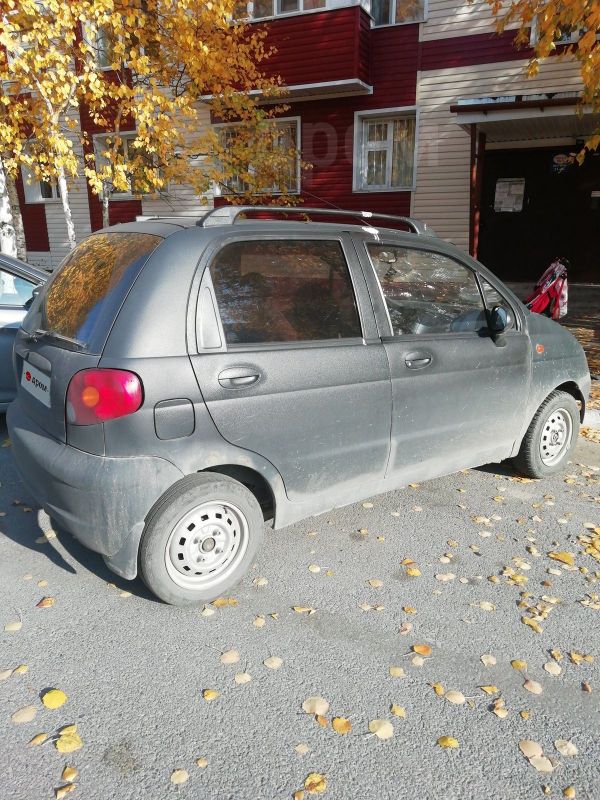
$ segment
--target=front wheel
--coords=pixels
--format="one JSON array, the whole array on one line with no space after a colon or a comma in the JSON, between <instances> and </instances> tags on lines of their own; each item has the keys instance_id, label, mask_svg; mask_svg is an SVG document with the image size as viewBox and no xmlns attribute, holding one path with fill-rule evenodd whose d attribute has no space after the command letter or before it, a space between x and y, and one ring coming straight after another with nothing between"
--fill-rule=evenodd
<instances>
[{"instance_id":1,"label":"front wheel","mask_svg":"<svg viewBox=\"0 0 600 800\"><path fill-rule=\"evenodd\" d=\"M575 400L569 393L558 390L549 395L537 411L522 442L520 450L514 461L515 469L525 476L535 478L544 478L560 472L568 461L576 445L580 426L579 409Z\"/></svg>"},{"instance_id":2,"label":"front wheel","mask_svg":"<svg viewBox=\"0 0 600 800\"><path fill-rule=\"evenodd\" d=\"M257 500L247 488L230 477L217 474L203 473L186 477L168 490L156 504L149 516L141 540L139 558L142 578L151 591L166 602L175 605L191 605L209 602L232 589L248 570L262 542L264 535L263 515Z\"/></svg>"}]
</instances>

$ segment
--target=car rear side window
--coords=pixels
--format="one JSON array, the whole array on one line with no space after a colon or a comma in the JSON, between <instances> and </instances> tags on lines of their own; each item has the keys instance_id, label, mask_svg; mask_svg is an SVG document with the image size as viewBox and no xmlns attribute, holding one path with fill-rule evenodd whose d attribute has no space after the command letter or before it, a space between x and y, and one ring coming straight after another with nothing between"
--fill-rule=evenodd
<instances>
[{"instance_id":1,"label":"car rear side window","mask_svg":"<svg viewBox=\"0 0 600 800\"><path fill-rule=\"evenodd\" d=\"M378 277L387 306L394 335L478 332L486 328L487 320L482 299L474 272L448 256L437 252L380 244L370 244L367 249Z\"/></svg>"},{"instance_id":2,"label":"car rear side window","mask_svg":"<svg viewBox=\"0 0 600 800\"><path fill-rule=\"evenodd\" d=\"M163 239L146 233L124 232L120 233L100 233L91 236L78 245L62 264L55 278L50 284L43 301L41 325L43 330L83 342L90 352L99 353L104 346L109 332L123 301L150 254Z\"/></svg>"},{"instance_id":3,"label":"car rear side window","mask_svg":"<svg viewBox=\"0 0 600 800\"><path fill-rule=\"evenodd\" d=\"M226 245L213 260L210 270L227 344L240 344L342 339L362 336L356 300L342 246L339 241L253 240Z\"/></svg>"}]
</instances>

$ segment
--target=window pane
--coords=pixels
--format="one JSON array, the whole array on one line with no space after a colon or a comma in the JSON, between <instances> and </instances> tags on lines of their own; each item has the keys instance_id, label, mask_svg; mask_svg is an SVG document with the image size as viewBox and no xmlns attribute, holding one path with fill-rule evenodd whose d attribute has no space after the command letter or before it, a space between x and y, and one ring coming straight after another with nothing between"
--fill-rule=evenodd
<instances>
[{"instance_id":1,"label":"window pane","mask_svg":"<svg viewBox=\"0 0 600 800\"><path fill-rule=\"evenodd\" d=\"M259 18L263 17L272 16L274 12L273 4L274 6L273 0L254 0L253 7L253 12L252 16L255 18Z\"/></svg>"},{"instance_id":2,"label":"window pane","mask_svg":"<svg viewBox=\"0 0 600 800\"><path fill-rule=\"evenodd\" d=\"M514 329L514 318L509 304L500 293L483 278L480 277L480 282L484 295L487 308L491 309L495 306L503 306L509 313L509 322L508 329Z\"/></svg>"},{"instance_id":3,"label":"window pane","mask_svg":"<svg viewBox=\"0 0 600 800\"><path fill-rule=\"evenodd\" d=\"M387 150L369 150L367 153L367 186L386 186L386 180Z\"/></svg>"},{"instance_id":4,"label":"window pane","mask_svg":"<svg viewBox=\"0 0 600 800\"><path fill-rule=\"evenodd\" d=\"M31 282L20 277L0 269L0 305L4 306L19 307L24 307L27 302L31 299L35 285Z\"/></svg>"},{"instance_id":5,"label":"window pane","mask_svg":"<svg viewBox=\"0 0 600 800\"><path fill-rule=\"evenodd\" d=\"M381 285L391 320L394 335L447 333L454 332L476 332L487 327L487 321L474 273L449 257L438 253L373 243L367 247Z\"/></svg>"},{"instance_id":6,"label":"window pane","mask_svg":"<svg viewBox=\"0 0 600 800\"><path fill-rule=\"evenodd\" d=\"M227 344L321 340L362 336L355 298L347 266L341 246L338 242L318 241L251 241L227 245L217 255L210 268Z\"/></svg>"},{"instance_id":7,"label":"window pane","mask_svg":"<svg viewBox=\"0 0 600 800\"><path fill-rule=\"evenodd\" d=\"M413 182L414 160L415 128L415 118L396 119L393 123L393 145L392 176L391 183L392 187L411 186Z\"/></svg>"},{"instance_id":8,"label":"window pane","mask_svg":"<svg viewBox=\"0 0 600 800\"><path fill-rule=\"evenodd\" d=\"M390 12L391 0L372 0L371 5L371 14L376 25L390 24Z\"/></svg>"},{"instance_id":9,"label":"window pane","mask_svg":"<svg viewBox=\"0 0 600 800\"><path fill-rule=\"evenodd\" d=\"M300 0L278 0L278 13L290 13L298 11L300 6Z\"/></svg>"},{"instance_id":10,"label":"window pane","mask_svg":"<svg viewBox=\"0 0 600 800\"><path fill-rule=\"evenodd\" d=\"M53 194L53 190L52 186L49 182L41 180L40 183L40 194L43 199L52 199L54 195Z\"/></svg>"},{"instance_id":11,"label":"window pane","mask_svg":"<svg viewBox=\"0 0 600 800\"><path fill-rule=\"evenodd\" d=\"M303 5L304 10L311 10L319 8L325 8L326 4L326 0L304 0Z\"/></svg>"},{"instance_id":12,"label":"window pane","mask_svg":"<svg viewBox=\"0 0 600 800\"><path fill-rule=\"evenodd\" d=\"M408 22L424 21L424 14L425 0L396 0L396 9L395 20L397 23Z\"/></svg>"},{"instance_id":13,"label":"window pane","mask_svg":"<svg viewBox=\"0 0 600 800\"><path fill-rule=\"evenodd\" d=\"M388 123L384 121L384 122L379 121L377 122L367 122L367 138L368 142L383 142L387 141L388 131Z\"/></svg>"}]
</instances>

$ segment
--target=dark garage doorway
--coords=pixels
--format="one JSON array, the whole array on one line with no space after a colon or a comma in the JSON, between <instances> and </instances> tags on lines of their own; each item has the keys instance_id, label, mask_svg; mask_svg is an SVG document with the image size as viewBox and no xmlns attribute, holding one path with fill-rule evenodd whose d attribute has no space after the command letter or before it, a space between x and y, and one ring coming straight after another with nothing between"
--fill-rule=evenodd
<instances>
[{"instance_id":1,"label":"dark garage doorway","mask_svg":"<svg viewBox=\"0 0 600 800\"><path fill-rule=\"evenodd\" d=\"M574 282L600 283L600 153L588 156L580 167L572 156L577 147L504 150L485 151L481 205L481 221L478 258L501 278L512 281L535 282L556 256L566 256L571 261L570 280Z\"/></svg>"}]
</instances>

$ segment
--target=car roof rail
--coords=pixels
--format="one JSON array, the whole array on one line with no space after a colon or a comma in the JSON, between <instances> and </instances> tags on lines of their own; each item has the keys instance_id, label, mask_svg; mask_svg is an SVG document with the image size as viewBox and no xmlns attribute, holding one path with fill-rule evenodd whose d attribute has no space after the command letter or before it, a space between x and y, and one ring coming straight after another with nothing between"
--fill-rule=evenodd
<instances>
[{"instance_id":1,"label":"car roof rail","mask_svg":"<svg viewBox=\"0 0 600 800\"><path fill-rule=\"evenodd\" d=\"M435 236L434 230L424 222L410 217L393 215L376 212L351 210L347 209L327 209L299 206L295 207L259 205L226 205L212 209L202 216L196 224L201 227L208 227L222 225L234 225L241 215L250 212L281 214L301 214L338 217L343 216L352 216L363 222L369 222L373 220L386 220L405 224L417 235Z\"/></svg>"}]
</instances>

